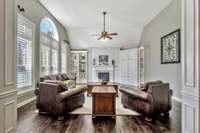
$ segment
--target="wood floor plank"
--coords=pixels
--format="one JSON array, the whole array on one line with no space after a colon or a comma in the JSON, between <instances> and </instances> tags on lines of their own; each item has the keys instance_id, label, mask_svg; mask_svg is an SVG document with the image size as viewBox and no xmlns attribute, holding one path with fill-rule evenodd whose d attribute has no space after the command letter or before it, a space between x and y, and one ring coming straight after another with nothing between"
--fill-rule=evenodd
<instances>
[{"instance_id":1,"label":"wood floor plank","mask_svg":"<svg viewBox=\"0 0 200 133\"><path fill-rule=\"evenodd\" d=\"M142 116L117 116L115 121L109 117L97 117L96 119L92 119L92 115L70 115L66 117L63 121L58 121L54 119L49 116L41 115L39 115L35 108L31 108L33 109L28 110L18 117L18 133L180 133L181 131L180 127L180 123L175 123L174 124L173 119L155 119L151 122L146 122ZM171 114L175 114L177 113L173 113Z\"/></svg>"}]
</instances>

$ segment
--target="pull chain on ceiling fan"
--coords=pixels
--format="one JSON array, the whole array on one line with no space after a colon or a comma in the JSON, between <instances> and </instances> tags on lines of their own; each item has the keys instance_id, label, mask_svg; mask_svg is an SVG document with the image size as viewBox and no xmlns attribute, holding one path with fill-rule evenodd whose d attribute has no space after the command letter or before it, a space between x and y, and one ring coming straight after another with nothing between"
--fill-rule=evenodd
<instances>
[{"instance_id":1,"label":"pull chain on ceiling fan","mask_svg":"<svg viewBox=\"0 0 200 133\"><path fill-rule=\"evenodd\" d=\"M100 40L105 41L113 39L111 36L118 35L118 33L108 33L106 30L105 19L105 15L108 13L104 11L103 14L103 31L99 34L95 34L92 36L101 36L96 40Z\"/></svg>"}]
</instances>

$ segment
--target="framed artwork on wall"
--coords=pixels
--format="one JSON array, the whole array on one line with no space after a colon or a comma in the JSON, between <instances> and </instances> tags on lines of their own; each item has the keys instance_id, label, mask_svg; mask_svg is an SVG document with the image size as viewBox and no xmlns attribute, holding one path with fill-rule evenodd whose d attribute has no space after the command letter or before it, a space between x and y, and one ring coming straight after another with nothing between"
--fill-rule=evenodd
<instances>
[{"instance_id":1,"label":"framed artwork on wall","mask_svg":"<svg viewBox=\"0 0 200 133\"><path fill-rule=\"evenodd\" d=\"M177 30L176 30L166 35L161 38L161 64L178 63L180 63L180 55L181 57L180 48L180 29L179 29Z\"/></svg>"},{"instance_id":2,"label":"framed artwork on wall","mask_svg":"<svg viewBox=\"0 0 200 133\"><path fill-rule=\"evenodd\" d=\"M99 66L108 66L109 64L109 56L107 55L99 55Z\"/></svg>"}]
</instances>

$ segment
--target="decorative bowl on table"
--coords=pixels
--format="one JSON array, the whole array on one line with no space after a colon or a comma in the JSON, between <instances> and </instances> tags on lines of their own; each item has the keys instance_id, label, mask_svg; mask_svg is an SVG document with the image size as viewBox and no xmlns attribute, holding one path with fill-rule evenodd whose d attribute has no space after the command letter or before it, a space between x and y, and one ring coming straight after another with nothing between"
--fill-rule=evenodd
<instances>
[{"instance_id":1,"label":"decorative bowl on table","mask_svg":"<svg viewBox=\"0 0 200 133\"><path fill-rule=\"evenodd\" d=\"M105 81L100 82L103 84L107 84L109 82Z\"/></svg>"}]
</instances>

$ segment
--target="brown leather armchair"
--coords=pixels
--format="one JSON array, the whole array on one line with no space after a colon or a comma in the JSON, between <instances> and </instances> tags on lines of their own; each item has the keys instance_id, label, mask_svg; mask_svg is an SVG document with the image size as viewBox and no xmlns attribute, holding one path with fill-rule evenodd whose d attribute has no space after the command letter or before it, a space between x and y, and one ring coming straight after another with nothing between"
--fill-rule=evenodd
<instances>
[{"instance_id":1,"label":"brown leather armchair","mask_svg":"<svg viewBox=\"0 0 200 133\"><path fill-rule=\"evenodd\" d=\"M39 88L35 90L35 93L37 97L36 106L36 107L39 111L40 114L47 113L57 117L61 117L65 114L83 105L85 100L84 93L87 89L87 86L83 85L75 85L75 80L71 80L71 79L61 81L66 83L66 88L63 88L60 83L55 81L58 79L50 81L49 82L49 78L47 81L43 80L39 85Z\"/></svg>"},{"instance_id":2,"label":"brown leather armchair","mask_svg":"<svg viewBox=\"0 0 200 133\"><path fill-rule=\"evenodd\" d=\"M169 89L169 83L151 83L145 86L148 87L143 89L143 90L126 87L124 87L120 88L121 96L121 101L124 107L132 109L144 115L145 115L146 118L151 118L155 115L161 115L168 116L171 109L171 104L172 90Z\"/></svg>"}]
</instances>

